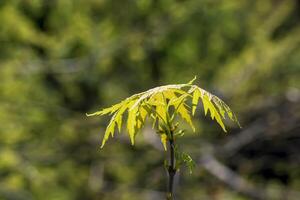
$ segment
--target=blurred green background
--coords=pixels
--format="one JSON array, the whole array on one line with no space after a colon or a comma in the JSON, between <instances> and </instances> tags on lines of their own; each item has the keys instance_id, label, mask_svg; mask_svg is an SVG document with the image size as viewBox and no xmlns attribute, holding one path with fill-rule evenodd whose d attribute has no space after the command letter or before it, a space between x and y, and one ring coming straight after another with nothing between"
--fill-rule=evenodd
<instances>
[{"instance_id":1,"label":"blurred green background","mask_svg":"<svg viewBox=\"0 0 300 200\"><path fill-rule=\"evenodd\" d=\"M217 124L204 116L201 109L194 120L197 130L195 134L189 131L179 143L194 159L198 164L192 175L183 168L176 180L176 200L210 199L215 200L280 199L299 199L300 193L300 0L294 0L146 0L0 0L0 200L145 200L164 199L166 173L162 165L165 155L159 140L148 126L137 138L136 146L130 146L126 133L118 134L117 138L108 141L104 149L99 149L108 117L88 118L84 114L113 104L130 95L160 85L174 83L185 83L197 75L196 84L222 98L237 114L243 129L232 126L228 134L224 134Z\"/></svg>"}]
</instances>

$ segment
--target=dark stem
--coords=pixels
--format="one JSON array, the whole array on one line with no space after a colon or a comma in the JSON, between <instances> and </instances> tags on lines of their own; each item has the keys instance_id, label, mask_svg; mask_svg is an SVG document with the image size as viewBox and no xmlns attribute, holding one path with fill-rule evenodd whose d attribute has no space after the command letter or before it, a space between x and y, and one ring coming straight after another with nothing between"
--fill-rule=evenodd
<instances>
[{"instance_id":1,"label":"dark stem","mask_svg":"<svg viewBox=\"0 0 300 200\"><path fill-rule=\"evenodd\" d=\"M167 200L173 200L174 198L173 189L174 181L174 177L176 173L175 160L175 148L173 132L171 131L170 137L169 140L170 158L168 169L169 180L168 183Z\"/></svg>"}]
</instances>

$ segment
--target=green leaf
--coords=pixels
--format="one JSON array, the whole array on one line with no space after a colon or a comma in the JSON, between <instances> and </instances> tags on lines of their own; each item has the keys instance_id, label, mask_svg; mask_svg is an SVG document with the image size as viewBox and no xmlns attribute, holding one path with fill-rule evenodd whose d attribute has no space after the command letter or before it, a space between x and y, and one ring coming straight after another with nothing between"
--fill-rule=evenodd
<instances>
[{"instance_id":1,"label":"green leaf","mask_svg":"<svg viewBox=\"0 0 300 200\"><path fill-rule=\"evenodd\" d=\"M181 158L183 162L188 167L190 174L192 174L194 167L195 169L196 164L191 157L191 156L186 153L183 152L181 155Z\"/></svg>"},{"instance_id":2,"label":"green leaf","mask_svg":"<svg viewBox=\"0 0 300 200\"><path fill-rule=\"evenodd\" d=\"M178 147L178 145L175 145L175 150L174 148L175 153L176 163L176 169L179 169L183 164L187 167L188 167L190 174L191 174L196 165L196 164L191 157L191 156L184 152L181 152Z\"/></svg>"}]
</instances>

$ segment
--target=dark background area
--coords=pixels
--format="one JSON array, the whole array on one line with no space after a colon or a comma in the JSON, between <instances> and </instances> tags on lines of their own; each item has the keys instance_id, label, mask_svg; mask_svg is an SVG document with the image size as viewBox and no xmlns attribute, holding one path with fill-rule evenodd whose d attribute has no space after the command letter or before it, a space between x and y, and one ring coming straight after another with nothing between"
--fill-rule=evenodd
<instances>
[{"instance_id":1,"label":"dark background area","mask_svg":"<svg viewBox=\"0 0 300 200\"><path fill-rule=\"evenodd\" d=\"M242 125L242 129L229 124L229 133L224 134L219 126L204 115L201 108L194 119L196 134L189 129L179 144L198 163L192 175L183 168L176 180L176 199L188 200L210 199L214 200L279 199L297 200L300 196L300 30L300 2L296 0L176 0L121 0L0 0L0 200L81 200L85 199L102 200L118 200L163 199L166 186L166 172L162 166L165 155L162 145L149 124L137 137L136 145L131 147L126 131L108 142L104 148L99 150L108 117L88 118L84 115L111 105L133 94L159 85L185 83L197 75L196 84L220 97L234 110Z\"/></svg>"}]
</instances>

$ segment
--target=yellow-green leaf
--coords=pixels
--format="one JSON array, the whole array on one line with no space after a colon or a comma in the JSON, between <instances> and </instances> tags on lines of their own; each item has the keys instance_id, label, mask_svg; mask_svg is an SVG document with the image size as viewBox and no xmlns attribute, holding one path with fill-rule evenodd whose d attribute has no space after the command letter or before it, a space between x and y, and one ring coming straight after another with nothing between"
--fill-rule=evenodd
<instances>
[{"instance_id":1,"label":"yellow-green leaf","mask_svg":"<svg viewBox=\"0 0 300 200\"><path fill-rule=\"evenodd\" d=\"M127 128L129 136L130 136L131 144L134 145L135 132L136 126L136 119L138 108L139 107L135 107L135 108L128 111Z\"/></svg>"},{"instance_id":2,"label":"yellow-green leaf","mask_svg":"<svg viewBox=\"0 0 300 200\"><path fill-rule=\"evenodd\" d=\"M196 108L198 104L199 99L201 95L200 91L197 89L195 89L193 94L192 103L192 113L194 116L196 109Z\"/></svg>"},{"instance_id":3,"label":"yellow-green leaf","mask_svg":"<svg viewBox=\"0 0 300 200\"><path fill-rule=\"evenodd\" d=\"M109 113L111 114L115 112L121 107L122 107L122 106L124 102L123 102L116 104L110 107L104 109L100 111L94 112L96 113L86 114L89 118L91 116L102 115L109 114Z\"/></svg>"},{"instance_id":4,"label":"yellow-green leaf","mask_svg":"<svg viewBox=\"0 0 300 200\"><path fill-rule=\"evenodd\" d=\"M191 116L184 103L182 103L178 106L177 111L181 116L191 127L194 132L195 132L195 128L191 119Z\"/></svg>"},{"instance_id":5,"label":"yellow-green leaf","mask_svg":"<svg viewBox=\"0 0 300 200\"><path fill-rule=\"evenodd\" d=\"M107 127L104 135L104 138L103 138L101 147L102 149L108 139L110 135L114 136L113 135L115 128L115 123L114 119L115 121L115 117L116 113L111 119L110 122Z\"/></svg>"},{"instance_id":6,"label":"yellow-green leaf","mask_svg":"<svg viewBox=\"0 0 300 200\"><path fill-rule=\"evenodd\" d=\"M238 121L235 115L227 105L222 100L201 88L192 84L195 79L186 84L179 84L167 85L154 88L148 90L131 96L117 104L91 114L87 114L88 116L103 115L108 114L113 115L106 129L101 146L102 148L110 136L114 137L114 132L116 128L121 132L123 119L126 110L128 114L127 119L127 129L132 144L134 144L135 137L137 133L143 126L148 115L153 122L154 128L158 129L162 128L165 133L169 132L173 122L173 117L177 114L191 126L194 132L195 130L191 117L195 112L200 99L202 100L205 116L209 111L212 119L216 121L222 128L226 132L225 126L223 120L227 115L229 119L235 122L240 126ZM166 149L166 137L162 135L162 143ZM192 103L191 108L187 103L190 99ZM175 113L168 113L173 111L170 107L174 107L174 112Z\"/></svg>"},{"instance_id":7,"label":"yellow-green leaf","mask_svg":"<svg viewBox=\"0 0 300 200\"><path fill-rule=\"evenodd\" d=\"M161 137L161 141L163 145L165 151L167 151L167 135L165 134L161 134L160 137Z\"/></svg>"},{"instance_id":8,"label":"yellow-green leaf","mask_svg":"<svg viewBox=\"0 0 300 200\"><path fill-rule=\"evenodd\" d=\"M188 82L188 85L194 84L193 83L197 78L197 76L194 76L194 78Z\"/></svg>"},{"instance_id":9,"label":"yellow-green leaf","mask_svg":"<svg viewBox=\"0 0 300 200\"><path fill-rule=\"evenodd\" d=\"M213 103L211 101L212 98L209 97L208 94L204 94L202 98L203 105L205 113L206 116L207 113L209 109L212 120L216 119L217 123L221 126L224 132L227 132L225 128L224 124L218 111L215 107Z\"/></svg>"},{"instance_id":10,"label":"yellow-green leaf","mask_svg":"<svg viewBox=\"0 0 300 200\"><path fill-rule=\"evenodd\" d=\"M138 112L137 115L137 120L138 118L137 123L137 129L141 129L145 122L145 120L147 116L148 112L147 111L144 107L140 107Z\"/></svg>"}]
</instances>

